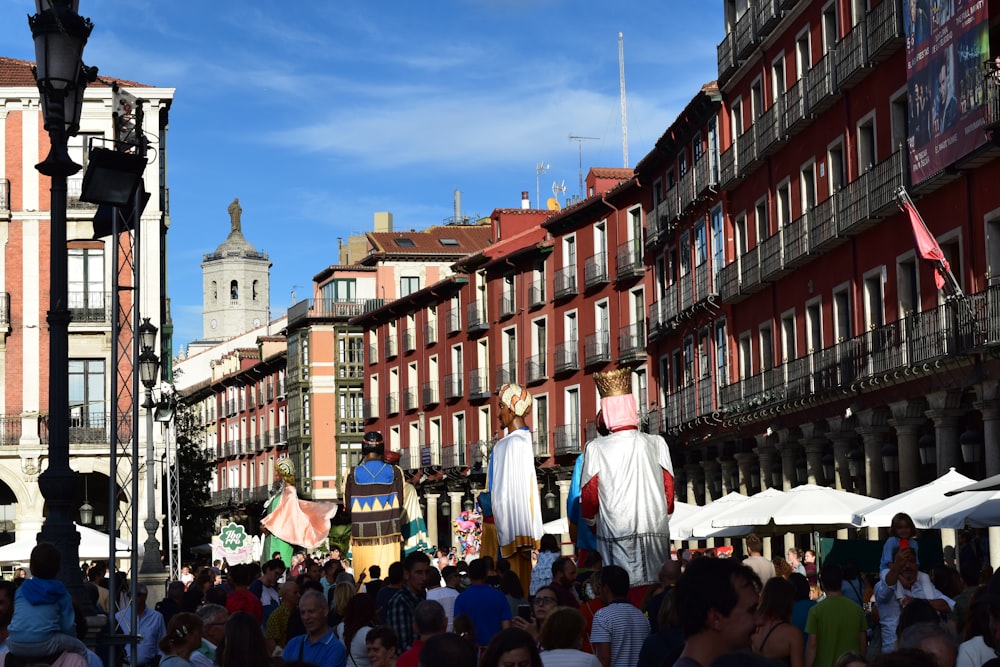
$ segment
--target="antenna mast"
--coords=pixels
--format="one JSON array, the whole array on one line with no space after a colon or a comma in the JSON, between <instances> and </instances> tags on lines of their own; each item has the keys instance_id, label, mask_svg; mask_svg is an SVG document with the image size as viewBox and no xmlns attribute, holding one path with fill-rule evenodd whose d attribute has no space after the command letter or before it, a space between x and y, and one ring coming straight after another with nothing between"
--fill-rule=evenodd
<instances>
[{"instance_id":1,"label":"antenna mast","mask_svg":"<svg viewBox=\"0 0 1000 667\"><path fill-rule=\"evenodd\" d=\"M620 78L620 95L622 126L623 154L624 168L629 168L628 147L627 118L626 103L626 93L624 59L623 44L623 33L619 31L618 38L618 47Z\"/></svg>"},{"instance_id":2,"label":"antenna mast","mask_svg":"<svg viewBox=\"0 0 1000 667\"><path fill-rule=\"evenodd\" d=\"M540 210L542 209L540 199L540 178L541 174L550 169L550 165L544 162L539 162L536 166L536 209Z\"/></svg>"},{"instance_id":3,"label":"antenna mast","mask_svg":"<svg viewBox=\"0 0 1000 667\"><path fill-rule=\"evenodd\" d=\"M598 140L601 138L585 136L581 136L570 134L568 139L571 141L575 141L578 143L579 155L579 196L581 201L584 197L583 180L582 149L582 142L588 140Z\"/></svg>"}]
</instances>

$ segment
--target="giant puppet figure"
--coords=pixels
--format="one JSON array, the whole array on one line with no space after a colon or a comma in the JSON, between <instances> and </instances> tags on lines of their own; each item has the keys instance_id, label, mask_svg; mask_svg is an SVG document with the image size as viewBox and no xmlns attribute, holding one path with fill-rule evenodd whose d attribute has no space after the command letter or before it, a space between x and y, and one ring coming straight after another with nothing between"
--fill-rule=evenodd
<instances>
[{"instance_id":1,"label":"giant puppet figure","mask_svg":"<svg viewBox=\"0 0 1000 667\"><path fill-rule=\"evenodd\" d=\"M427 527L420 507L418 494L413 484L406 482L404 475L403 490L403 504L402 525L403 553L404 557L415 551L425 551L429 549ZM384 461L398 468L401 457L398 451L386 451L384 455Z\"/></svg>"},{"instance_id":2,"label":"giant puppet figure","mask_svg":"<svg viewBox=\"0 0 1000 667\"><path fill-rule=\"evenodd\" d=\"M531 555L543 533L539 495L531 433L523 420L533 404L530 393L518 385L512 383L503 385L499 393L499 421L507 433L493 448L489 464L488 478L489 494L501 556L509 561L513 572L518 576L525 591L530 588L532 564Z\"/></svg>"},{"instance_id":3,"label":"giant puppet figure","mask_svg":"<svg viewBox=\"0 0 1000 667\"><path fill-rule=\"evenodd\" d=\"M401 559L402 525L402 512L404 500L403 475L399 467L383 460L385 452L382 436L377 432L367 432L362 443L362 460L348 475L345 486L345 505L351 513L351 551L355 572L364 572L373 565L379 565L383 573L387 572L390 565Z\"/></svg>"},{"instance_id":4,"label":"giant puppet figure","mask_svg":"<svg viewBox=\"0 0 1000 667\"><path fill-rule=\"evenodd\" d=\"M288 567L291 563L292 545L304 547L311 550L327 543L331 522L337 511L337 504L303 500L298 498L292 464L288 458L282 458L275 465L277 474L281 477L282 485L281 492L268 502L269 512L261 521L261 525L269 532L264 542L264 552L268 557L276 551L281 553L282 559Z\"/></svg>"},{"instance_id":5,"label":"giant puppet figure","mask_svg":"<svg viewBox=\"0 0 1000 667\"><path fill-rule=\"evenodd\" d=\"M623 368L605 373L595 373L594 378L601 397L601 412L608 434L591 440L585 449L581 478L581 512L584 519L595 528L597 548L605 565L619 565L629 572L631 585L636 588L656 583L661 565L671 558L669 539L669 517L674 505L673 469L667 445L662 437L640 432L635 396L631 394L631 369Z\"/></svg>"}]
</instances>

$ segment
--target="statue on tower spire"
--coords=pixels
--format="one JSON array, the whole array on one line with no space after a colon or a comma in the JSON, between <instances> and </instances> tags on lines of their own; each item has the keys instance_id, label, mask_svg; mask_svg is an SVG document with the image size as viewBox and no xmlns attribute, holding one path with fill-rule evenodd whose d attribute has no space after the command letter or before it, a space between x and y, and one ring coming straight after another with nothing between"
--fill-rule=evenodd
<instances>
[{"instance_id":1,"label":"statue on tower spire","mask_svg":"<svg viewBox=\"0 0 1000 667\"><path fill-rule=\"evenodd\" d=\"M242 209L239 203L238 197L233 200L227 209L231 219L231 232L241 232L241 217Z\"/></svg>"}]
</instances>

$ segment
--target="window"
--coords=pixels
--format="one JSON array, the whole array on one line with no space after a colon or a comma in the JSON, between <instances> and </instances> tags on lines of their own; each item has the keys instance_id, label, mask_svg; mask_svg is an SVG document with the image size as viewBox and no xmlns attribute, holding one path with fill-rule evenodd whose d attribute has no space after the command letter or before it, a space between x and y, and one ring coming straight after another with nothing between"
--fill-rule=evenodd
<instances>
[{"instance_id":1,"label":"window","mask_svg":"<svg viewBox=\"0 0 1000 667\"><path fill-rule=\"evenodd\" d=\"M822 312L820 299L817 298L807 303L806 308L806 340L807 352L811 354L823 348L822 324Z\"/></svg>"},{"instance_id":2,"label":"window","mask_svg":"<svg viewBox=\"0 0 1000 667\"><path fill-rule=\"evenodd\" d=\"M594 241L594 255L599 256L605 254L607 251L607 241L606 220L602 220L594 225L593 229Z\"/></svg>"},{"instance_id":3,"label":"window","mask_svg":"<svg viewBox=\"0 0 1000 667\"><path fill-rule=\"evenodd\" d=\"M744 129L742 109L742 102L741 98L737 98L731 105L732 132L732 136L734 139L739 137L743 133Z\"/></svg>"},{"instance_id":4,"label":"window","mask_svg":"<svg viewBox=\"0 0 1000 667\"><path fill-rule=\"evenodd\" d=\"M420 281L419 277L403 276L400 279L400 297L405 297L421 289L419 283Z\"/></svg>"},{"instance_id":5,"label":"window","mask_svg":"<svg viewBox=\"0 0 1000 667\"><path fill-rule=\"evenodd\" d=\"M346 301L356 299L356 279L334 279L322 286L321 291L322 298L329 301Z\"/></svg>"},{"instance_id":6,"label":"window","mask_svg":"<svg viewBox=\"0 0 1000 667\"><path fill-rule=\"evenodd\" d=\"M801 168L800 175L800 199L801 209L804 214L814 208L816 201L815 163L811 161Z\"/></svg>"},{"instance_id":7,"label":"window","mask_svg":"<svg viewBox=\"0 0 1000 667\"><path fill-rule=\"evenodd\" d=\"M857 133L858 149L858 169L859 173L863 173L876 164L877 159L876 150L876 144L874 120L874 112L858 123Z\"/></svg>"},{"instance_id":8,"label":"window","mask_svg":"<svg viewBox=\"0 0 1000 667\"><path fill-rule=\"evenodd\" d=\"M788 178L776 187L776 193L777 223L778 228L782 228L786 227L792 222L790 186Z\"/></svg>"},{"instance_id":9,"label":"window","mask_svg":"<svg viewBox=\"0 0 1000 667\"><path fill-rule=\"evenodd\" d=\"M454 238L449 238L448 237L439 239L439 243L443 246L448 247L459 247L459 242Z\"/></svg>"},{"instance_id":10,"label":"window","mask_svg":"<svg viewBox=\"0 0 1000 667\"><path fill-rule=\"evenodd\" d=\"M898 94L891 99L891 107L892 151L895 151L906 144L909 133L909 126L908 128L909 117L908 98L905 86Z\"/></svg>"},{"instance_id":11,"label":"window","mask_svg":"<svg viewBox=\"0 0 1000 667\"><path fill-rule=\"evenodd\" d=\"M916 313L919 309L919 295L917 266L913 254L909 252L907 257L897 260L897 280L898 312L900 318Z\"/></svg>"},{"instance_id":12,"label":"window","mask_svg":"<svg viewBox=\"0 0 1000 667\"><path fill-rule=\"evenodd\" d=\"M695 266L700 268L707 260L707 253L708 251L706 233L706 225L704 219L699 219L695 225L694 230L694 244Z\"/></svg>"},{"instance_id":13,"label":"window","mask_svg":"<svg viewBox=\"0 0 1000 667\"><path fill-rule=\"evenodd\" d=\"M824 54L833 49L836 45L839 38L839 30L837 12L837 7L835 2L830 2L823 8L822 19L822 26L823 48Z\"/></svg>"},{"instance_id":14,"label":"window","mask_svg":"<svg viewBox=\"0 0 1000 667\"><path fill-rule=\"evenodd\" d=\"M846 183L846 175L845 164L842 140L838 140L829 146L827 156L827 162L829 181L829 190L831 194L836 192L843 188Z\"/></svg>"},{"instance_id":15,"label":"window","mask_svg":"<svg viewBox=\"0 0 1000 667\"><path fill-rule=\"evenodd\" d=\"M415 243L411 238L403 237L399 237L395 239L395 243L398 247L402 247L409 248L415 247Z\"/></svg>"},{"instance_id":16,"label":"window","mask_svg":"<svg viewBox=\"0 0 1000 667\"><path fill-rule=\"evenodd\" d=\"M715 342L715 351L716 381L719 386L725 386L728 382L728 341L726 329L726 322L724 319L716 322L714 334Z\"/></svg>"},{"instance_id":17,"label":"window","mask_svg":"<svg viewBox=\"0 0 1000 667\"><path fill-rule=\"evenodd\" d=\"M873 329L882 326L884 322L884 269L880 268L866 274L864 280L864 312L866 328Z\"/></svg>"},{"instance_id":18,"label":"window","mask_svg":"<svg viewBox=\"0 0 1000 667\"><path fill-rule=\"evenodd\" d=\"M718 275L725 263L722 206L718 205L710 213L712 229L711 242L712 244L713 270L713 284L717 289L718 283Z\"/></svg>"},{"instance_id":19,"label":"window","mask_svg":"<svg viewBox=\"0 0 1000 667\"><path fill-rule=\"evenodd\" d=\"M93 313L103 319L105 309L104 280L104 256L102 248L69 247L68 252L68 305L76 320L83 313Z\"/></svg>"},{"instance_id":20,"label":"window","mask_svg":"<svg viewBox=\"0 0 1000 667\"><path fill-rule=\"evenodd\" d=\"M810 36L809 27L807 26L797 35L796 42L796 56L797 78L802 80L812 65L811 51L810 44Z\"/></svg>"},{"instance_id":21,"label":"window","mask_svg":"<svg viewBox=\"0 0 1000 667\"><path fill-rule=\"evenodd\" d=\"M68 372L69 380L68 390L70 413L70 426L75 427L104 427L107 406L105 398L105 359L70 359Z\"/></svg>"},{"instance_id":22,"label":"window","mask_svg":"<svg viewBox=\"0 0 1000 667\"><path fill-rule=\"evenodd\" d=\"M772 61L771 68L771 99L773 105L786 90L785 77L785 56L783 51L779 56Z\"/></svg>"},{"instance_id":23,"label":"window","mask_svg":"<svg viewBox=\"0 0 1000 667\"><path fill-rule=\"evenodd\" d=\"M252 301L258 301L258 291L259 281L255 279L252 283Z\"/></svg>"},{"instance_id":24,"label":"window","mask_svg":"<svg viewBox=\"0 0 1000 667\"><path fill-rule=\"evenodd\" d=\"M759 333L760 347L760 362L762 371L766 371L772 369L775 364L775 352L772 326L770 322L760 325Z\"/></svg>"},{"instance_id":25,"label":"window","mask_svg":"<svg viewBox=\"0 0 1000 667\"><path fill-rule=\"evenodd\" d=\"M765 197L756 202L755 207L756 239L756 243L759 244L770 236L770 232L768 216L768 205L767 198Z\"/></svg>"},{"instance_id":26,"label":"window","mask_svg":"<svg viewBox=\"0 0 1000 667\"><path fill-rule=\"evenodd\" d=\"M781 360L783 364L787 363L797 358L795 319L794 311L790 311L782 315L781 324L781 345L782 351Z\"/></svg>"},{"instance_id":27,"label":"window","mask_svg":"<svg viewBox=\"0 0 1000 667\"><path fill-rule=\"evenodd\" d=\"M833 306L834 328L838 341L844 341L850 338L853 334L852 316L851 314L849 284L834 290L833 297Z\"/></svg>"},{"instance_id":28,"label":"window","mask_svg":"<svg viewBox=\"0 0 1000 667\"><path fill-rule=\"evenodd\" d=\"M232 280L230 283L230 298L234 301L238 300L239 296L239 290L238 281Z\"/></svg>"},{"instance_id":29,"label":"window","mask_svg":"<svg viewBox=\"0 0 1000 667\"><path fill-rule=\"evenodd\" d=\"M763 114L764 98L762 77L757 77L751 84L751 102L753 115L751 120L755 120Z\"/></svg>"},{"instance_id":30,"label":"window","mask_svg":"<svg viewBox=\"0 0 1000 667\"><path fill-rule=\"evenodd\" d=\"M686 231L681 235L678 247L679 257L679 266L678 264L679 275L683 277L690 273L691 255L691 247L690 232Z\"/></svg>"}]
</instances>

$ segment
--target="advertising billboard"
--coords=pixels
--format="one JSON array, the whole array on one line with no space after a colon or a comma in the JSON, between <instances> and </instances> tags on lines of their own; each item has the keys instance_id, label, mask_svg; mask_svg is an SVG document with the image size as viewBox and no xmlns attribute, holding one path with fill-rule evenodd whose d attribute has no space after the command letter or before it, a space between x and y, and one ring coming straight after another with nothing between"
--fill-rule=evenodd
<instances>
[{"instance_id":1,"label":"advertising billboard","mask_svg":"<svg viewBox=\"0 0 1000 667\"><path fill-rule=\"evenodd\" d=\"M904 0L904 30L906 38L906 50L909 120L909 142L912 184L916 185L978 148L986 142L984 104L986 94L982 63L988 58L988 13L986 0Z\"/></svg>"}]
</instances>

